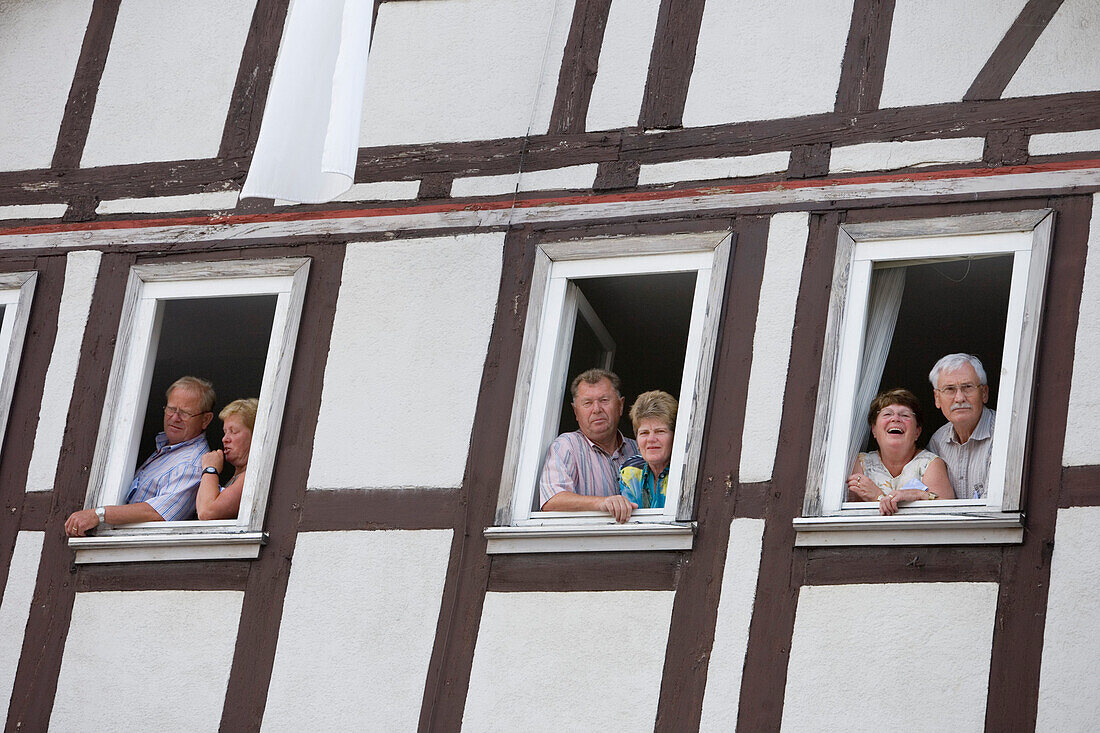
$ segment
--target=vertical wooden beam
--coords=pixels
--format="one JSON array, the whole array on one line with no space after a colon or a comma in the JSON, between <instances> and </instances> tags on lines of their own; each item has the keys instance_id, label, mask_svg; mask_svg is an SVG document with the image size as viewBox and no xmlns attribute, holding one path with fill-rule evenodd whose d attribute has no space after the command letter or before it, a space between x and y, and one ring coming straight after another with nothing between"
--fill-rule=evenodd
<instances>
[{"instance_id":1,"label":"vertical wooden beam","mask_svg":"<svg viewBox=\"0 0 1100 733\"><path fill-rule=\"evenodd\" d=\"M576 0L569 33L563 55L554 104L550 117L549 134L583 133L593 86L596 77L603 38L612 0Z\"/></svg>"},{"instance_id":2,"label":"vertical wooden beam","mask_svg":"<svg viewBox=\"0 0 1100 733\"><path fill-rule=\"evenodd\" d=\"M806 416L814 413L837 231L840 214L812 215L792 338L790 366L787 377L777 452L777 458L765 513L766 518L756 596L754 601L739 701L737 729L750 731L779 730L781 726L788 663L801 578L796 569L792 518L801 514L805 485L805 479L811 445L804 435Z\"/></svg>"},{"instance_id":3,"label":"vertical wooden beam","mask_svg":"<svg viewBox=\"0 0 1100 733\"><path fill-rule=\"evenodd\" d=\"M112 39L121 0L95 0L90 13L88 24L66 105L51 165L55 169L71 169L79 167L83 151L88 135L97 95Z\"/></svg>"},{"instance_id":4,"label":"vertical wooden beam","mask_svg":"<svg viewBox=\"0 0 1100 733\"><path fill-rule=\"evenodd\" d=\"M987 61L963 97L964 101L999 99L1011 79L1064 0L1029 0Z\"/></svg>"},{"instance_id":5,"label":"vertical wooden beam","mask_svg":"<svg viewBox=\"0 0 1100 733\"><path fill-rule=\"evenodd\" d=\"M534 261L535 243L529 227L510 231L506 238L497 306L480 386L460 502L466 511L458 516L442 598L434 646L429 664L419 722L420 731L455 731L461 727L474 653L489 576L490 565L483 529L493 523L509 422L500 418L511 411Z\"/></svg>"},{"instance_id":6,"label":"vertical wooden beam","mask_svg":"<svg viewBox=\"0 0 1100 733\"><path fill-rule=\"evenodd\" d=\"M658 16L648 75L638 123L644 128L674 128L682 126L682 117L694 64L705 0L662 0Z\"/></svg>"},{"instance_id":7,"label":"vertical wooden beam","mask_svg":"<svg viewBox=\"0 0 1100 733\"><path fill-rule=\"evenodd\" d=\"M685 554L675 597L667 645L655 726L656 731L698 730L710 656L713 644L731 521L735 513L742 431L744 423L753 340L766 254L769 216L739 218L735 225L736 241L727 279L720 342L715 356L716 368L699 475L698 508L698 532L692 552Z\"/></svg>"},{"instance_id":8,"label":"vertical wooden beam","mask_svg":"<svg viewBox=\"0 0 1100 733\"><path fill-rule=\"evenodd\" d=\"M0 454L0 590L5 588L18 530L23 529L42 529L30 523L24 525L24 516L34 510L26 503L41 505L41 497L48 497L46 492L25 493L25 485L37 426L44 383L55 337L66 261L64 254L36 258L22 267L19 263L6 263L5 271L37 270L38 274L22 356L16 378L17 388L13 396L7 429Z\"/></svg>"},{"instance_id":9,"label":"vertical wooden beam","mask_svg":"<svg viewBox=\"0 0 1100 733\"><path fill-rule=\"evenodd\" d=\"M290 0L257 0L244 48L226 118L218 155L223 158L249 156L253 150L258 136L266 100Z\"/></svg>"},{"instance_id":10,"label":"vertical wooden beam","mask_svg":"<svg viewBox=\"0 0 1100 733\"><path fill-rule=\"evenodd\" d=\"M280 437L278 462L273 476L269 502L274 509L267 514L268 544L250 567L235 648L219 730L232 732L259 731L266 703L278 639L283 607L305 494L323 385L323 380L345 253L344 245L325 244L307 250L312 259L309 278L308 296L304 304L302 322L312 325L300 331L292 371L283 431Z\"/></svg>"},{"instance_id":11,"label":"vertical wooden beam","mask_svg":"<svg viewBox=\"0 0 1100 733\"><path fill-rule=\"evenodd\" d=\"M1061 466L1067 420L1073 355L1083 282L1092 204L1091 195L1052 201L1057 217L1046 293L1045 318L1040 339L1027 464L1025 510L1027 521L1023 545L1006 548L993 636L985 730L1033 730L1036 720L1046 612L1062 470Z\"/></svg>"},{"instance_id":12,"label":"vertical wooden beam","mask_svg":"<svg viewBox=\"0 0 1100 733\"><path fill-rule=\"evenodd\" d=\"M842 64L835 106L835 112L861 112L877 109L881 95L895 5L895 0L855 0L852 12L851 23Z\"/></svg>"},{"instance_id":13,"label":"vertical wooden beam","mask_svg":"<svg viewBox=\"0 0 1100 733\"><path fill-rule=\"evenodd\" d=\"M83 507L89 470L97 436L97 431L123 299L122 295L133 259L130 254L103 255L90 311L97 316L89 319L79 361L76 382L82 387L74 393L70 407L55 482L35 588L9 708L6 730L41 731L48 730L75 594L72 554L62 528L68 514Z\"/></svg>"}]
</instances>

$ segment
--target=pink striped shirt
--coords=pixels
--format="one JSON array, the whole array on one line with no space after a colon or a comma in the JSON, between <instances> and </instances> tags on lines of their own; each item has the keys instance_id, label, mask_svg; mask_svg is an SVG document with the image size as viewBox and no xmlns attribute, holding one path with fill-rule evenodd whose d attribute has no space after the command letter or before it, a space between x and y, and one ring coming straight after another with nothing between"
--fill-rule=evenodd
<instances>
[{"instance_id":1,"label":"pink striped shirt","mask_svg":"<svg viewBox=\"0 0 1100 733\"><path fill-rule=\"evenodd\" d=\"M557 437L550 445L539 482L541 506L557 493L565 491L587 496L610 496L618 493L620 469L627 459L639 453L636 441L618 434L621 441L620 448L610 455L577 430Z\"/></svg>"}]
</instances>

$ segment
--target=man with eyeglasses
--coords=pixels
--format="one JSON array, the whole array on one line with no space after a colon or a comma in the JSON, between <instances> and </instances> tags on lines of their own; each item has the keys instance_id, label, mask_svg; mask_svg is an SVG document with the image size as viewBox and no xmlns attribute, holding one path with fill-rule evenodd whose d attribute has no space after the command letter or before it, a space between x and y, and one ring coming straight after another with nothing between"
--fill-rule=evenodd
<instances>
[{"instance_id":1,"label":"man with eyeglasses","mask_svg":"<svg viewBox=\"0 0 1100 733\"><path fill-rule=\"evenodd\" d=\"M979 359L970 354L956 353L944 356L935 365L928 376L934 389L935 402L949 422L936 431L929 442L928 449L945 461L956 499L986 498L993 433L995 424L995 410L985 407L989 396L986 373Z\"/></svg>"},{"instance_id":2,"label":"man with eyeglasses","mask_svg":"<svg viewBox=\"0 0 1100 733\"><path fill-rule=\"evenodd\" d=\"M163 421L164 431L156 435L156 450L138 469L126 493L125 504L84 509L71 514L64 525L68 536L82 536L102 523L115 525L154 521L176 521L194 518L196 496L203 471L201 457L210 450L204 432L212 420L215 393L210 381L192 376L185 376L175 381L167 390Z\"/></svg>"}]
</instances>

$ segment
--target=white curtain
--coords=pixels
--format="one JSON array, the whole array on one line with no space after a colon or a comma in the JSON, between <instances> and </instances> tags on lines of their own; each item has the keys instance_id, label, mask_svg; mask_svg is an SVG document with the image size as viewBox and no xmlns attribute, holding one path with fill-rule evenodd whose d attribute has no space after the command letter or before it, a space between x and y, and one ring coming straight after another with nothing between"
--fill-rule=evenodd
<instances>
[{"instance_id":1,"label":"white curtain","mask_svg":"<svg viewBox=\"0 0 1100 733\"><path fill-rule=\"evenodd\" d=\"M866 331L850 437L848 466L852 465L860 448L868 436L870 430L866 420L866 415L877 393L886 361L892 342L905 284L906 267L890 267L874 270L872 277L869 299Z\"/></svg>"},{"instance_id":2,"label":"white curtain","mask_svg":"<svg viewBox=\"0 0 1100 733\"><path fill-rule=\"evenodd\" d=\"M290 7L272 79L256 148L240 198L261 197L304 203L321 203L332 200L349 189L354 182L374 0L296 0Z\"/></svg>"}]
</instances>

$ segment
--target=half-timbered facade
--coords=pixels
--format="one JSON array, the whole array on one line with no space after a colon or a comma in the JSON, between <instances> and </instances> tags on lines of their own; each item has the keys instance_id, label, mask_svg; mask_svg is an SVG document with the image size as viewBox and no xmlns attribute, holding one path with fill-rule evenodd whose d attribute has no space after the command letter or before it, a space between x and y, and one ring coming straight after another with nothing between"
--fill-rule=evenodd
<instances>
[{"instance_id":1,"label":"half-timbered facade","mask_svg":"<svg viewBox=\"0 0 1100 733\"><path fill-rule=\"evenodd\" d=\"M1100 545L1100 452L1091 420L1100 405L1100 6L1093 0L374 0L353 186L325 204L241 196L262 130L294 110L267 104L277 75L316 77L300 107L329 103L332 59L301 62L288 41L298 5L287 1L0 0L0 669L7 730L1001 730L1086 731L1100 726ZM927 373L939 355L976 352L986 361L998 417L989 494L881 516L841 494L861 385L912 388L938 426ZM626 399L658 387L680 398L669 505L621 526L597 515L540 513L534 481L549 438L568 427L566 377L600 363L622 374ZM183 372L212 378L222 405L238 396L261 399L240 518L110 528L70 541L62 525L73 510L117 502L158 423L164 387ZM357 3L330 1L310 9L337 18ZM289 160L314 143L304 136L274 157Z\"/></svg>"}]
</instances>

